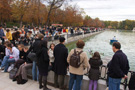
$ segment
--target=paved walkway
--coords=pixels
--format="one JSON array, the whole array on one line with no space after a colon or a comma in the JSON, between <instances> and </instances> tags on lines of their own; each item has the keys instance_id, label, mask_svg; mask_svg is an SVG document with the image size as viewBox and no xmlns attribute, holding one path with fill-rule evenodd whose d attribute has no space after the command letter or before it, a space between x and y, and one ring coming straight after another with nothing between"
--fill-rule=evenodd
<instances>
[{"instance_id":1,"label":"paved walkway","mask_svg":"<svg viewBox=\"0 0 135 90\"><path fill-rule=\"evenodd\" d=\"M39 87L38 82L34 81L30 79L29 79L27 83L23 85L19 85L15 83L17 82L12 82L11 78L10 80L9 77L9 73L2 73L0 69L0 90L44 90L42 89L37 88ZM60 90L55 88L54 88L50 86L47 87L50 88L52 90Z\"/></svg>"}]
</instances>

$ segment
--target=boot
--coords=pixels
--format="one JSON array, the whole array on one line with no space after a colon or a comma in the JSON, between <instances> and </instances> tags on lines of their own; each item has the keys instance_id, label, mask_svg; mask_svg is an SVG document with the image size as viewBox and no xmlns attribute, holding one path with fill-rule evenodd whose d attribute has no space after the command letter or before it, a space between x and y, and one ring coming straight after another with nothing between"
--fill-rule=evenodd
<instances>
[{"instance_id":1,"label":"boot","mask_svg":"<svg viewBox=\"0 0 135 90\"><path fill-rule=\"evenodd\" d=\"M39 89L42 89L43 88L42 81L42 77L43 76L39 75Z\"/></svg>"},{"instance_id":2,"label":"boot","mask_svg":"<svg viewBox=\"0 0 135 90\"><path fill-rule=\"evenodd\" d=\"M43 76L43 81L44 85L43 90L52 90L48 88L47 87L47 76Z\"/></svg>"}]
</instances>

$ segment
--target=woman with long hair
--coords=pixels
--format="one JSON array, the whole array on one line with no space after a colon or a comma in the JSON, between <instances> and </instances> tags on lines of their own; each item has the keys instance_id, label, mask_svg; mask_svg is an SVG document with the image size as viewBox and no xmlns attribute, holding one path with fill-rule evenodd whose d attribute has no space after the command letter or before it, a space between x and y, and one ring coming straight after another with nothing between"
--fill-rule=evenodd
<instances>
[{"instance_id":1,"label":"woman with long hair","mask_svg":"<svg viewBox=\"0 0 135 90\"><path fill-rule=\"evenodd\" d=\"M47 41L45 40L44 40L40 42L40 46L38 52L36 53L38 60L37 59L37 64L39 71L39 87L40 89L43 88L43 90L51 90L47 88L47 78L48 72L49 62L49 58L47 45ZM43 82L43 86L42 84Z\"/></svg>"},{"instance_id":2,"label":"woman with long hair","mask_svg":"<svg viewBox=\"0 0 135 90\"><path fill-rule=\"evenodd\" d=\"M90 90L92 90L92 87L94 87L93 90L97 90L97 83L99 79L100 73L100 69L99 68L102 64L102 62L99 52L95 52L92 58L91 57L89 61L91 68L89 72L89 75L88 76L90 80L89 89Z\"/></svg>"},{"instance_id":3,"label":"woman with long hair","mask_svg":"<svg viewBox=\"0 0 135 90\"><path fill-rule=\"evenodd\" d=\"M54 58L55 60L53 52L54 50L55 44L53 42L51 45L50 43L50 48L48 52L49 57L50 61L49 66L49 71L52 70L53 70L54 62Z\"/></svg>"}]
</instances>

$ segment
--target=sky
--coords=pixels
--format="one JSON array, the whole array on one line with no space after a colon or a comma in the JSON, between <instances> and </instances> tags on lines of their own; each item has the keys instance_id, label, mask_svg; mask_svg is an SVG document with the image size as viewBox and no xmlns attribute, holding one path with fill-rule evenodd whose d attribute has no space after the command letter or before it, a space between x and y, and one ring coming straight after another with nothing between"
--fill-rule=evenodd
<instances>
[{"instance_id":1,"label":"sky","mask_svg":"<svg viewBox=\"0 0 135 90\"><path fill-rule=\"evenodd\" d=\"M80 8L83 8L87 15L92 16L90 17L95 18L97 17L101 19L101 20L105 20L120 21L127 19L131 20L135 20L135 0L73 0L69 3L73 5L77 4Z\"/></svg>"}]
</instances>

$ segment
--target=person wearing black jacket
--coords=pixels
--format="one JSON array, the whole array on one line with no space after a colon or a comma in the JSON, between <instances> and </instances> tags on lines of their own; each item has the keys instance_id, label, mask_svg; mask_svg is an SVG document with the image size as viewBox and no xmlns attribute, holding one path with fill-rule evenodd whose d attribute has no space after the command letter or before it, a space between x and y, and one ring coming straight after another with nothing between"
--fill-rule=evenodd
<instances>
[{"instance_id":1,"label":"person wearing black jacket","mask_svg":"<svg viewBox=\"0 0 135 90\"><path fill-rule=\"evenodd\" d=\"M31 60L26 58L28 54L28 47L24 47L24 49L23 49L25 53L24 54L24 60L23 58L24 63L20 66L18 71L17 72L17 73L14 78L13 81L15 81L17 77L21 75L22 79L21 85L22 84L23 84L27 82L28 81L27 74L27 70L32 67L32 61Z\"/></svg>"},{"instance_id":2,"label":"person wearing black jacket","mask_svg":"<svg viewBox=\"0 0 135 90\"><path fill-rule=\"evenodd\" d=\"M36 53L38 60L37 59L37 64L39 71L39 88L41 89L43 87L43 90L51 90L47 88L47 77L48 73L49 61L50 61L49 58L47 44L47 40L42 40L44 41L41 41L38 52ZM43 85L42 84L43 82Z\"/></svg>"},{"instance_id":3,"label":"person wearing black jacket","mask_svg":"<svg viewBox=\"0 0 135 90\"><path fill-rule=\"evenodd\" d=\"M19 57L20 59L15 62L14 68L20 69L18 68L25 62L26 58L26 53L28 52L24 52L24 45L23 44L19 44L18 47L18 48L20 52Z\"/></svg>"},{"instance_id":4,"label":"person wearing black jacket","mask_svg":"<svg viewBox=\"0 0 135 90\"><path fill-rule=\"evenodd\" d=\"M39 34L38 36L38 40L37 38L34 43L30 46L30 48L28 52L38 53L36 52L40 49L38 47L40 46L40 42L43 40L44 36L43 34ZM33 80L36 80L34 81L38 80L38 76L39 74L37 66L36 68L37 64L36 66L36 61L33 61L32 74Z\"/></svg>"},{"instance_id":5,"label":"person wearing black jacket","mask_svg":"<svg viewBox=\"0 0 135 90\"><path fill-rule=\"evenodd\" d=\"M89 63L91 67L90 72L89 70L89 75L88 76L90 80L89 89L90 90L97 90L97 86L100 74L101 74L100 71L100 67L103 63L100 56L99 52L95 52L92 58L90 58ZM93 89L91 88L94 87Z\"/></svg>"},{"instance_id":6,"label":"person wearing black jacket","mask_svg":"<svg viewBox=\"0 0 135 90\"><path fill-rule=\"evenodd\" d=\"M2 46L2 41L0 39L0 62L2 62L2 60L5 55L5 48L6 48L3 44Z\"/></svg>"},{"instance_id":7,"label":"person wearing black jacket","mask_svg":"<svg viewBox=\"0 0 135 90\"><path fill-rule=\"evenodd\" d=\"M54 66L55 78L54 79L55 87L60 87L60 89L63 89L64 87L64 80L65 76L67 73L67 69L68 65L67 60L68 54L68 50L65 46L64 44L65 40L65 38L63 37L61 37L59 38L60 44L56 45L54 49L54 55L55 59L54 62ZM60 85L58 85L58 76L60 80Z\"/></svg>"},{"instance_id":8,"label":"person wearing black jacket","mask_svg":"<svg viewBox=\"0 0 135 90\"><path fill-rule=\"evenodd\" d=\"M129 70L129 63L127 57L122 51L121 49L120 51L121 45L119 42L114 42L112 46L112 48L115 53L113 57L108 66L108 70L109 82L109 90L120 90L120 83L122 78L127 78L127 74Z\"/></svg>"}]
</instances>

